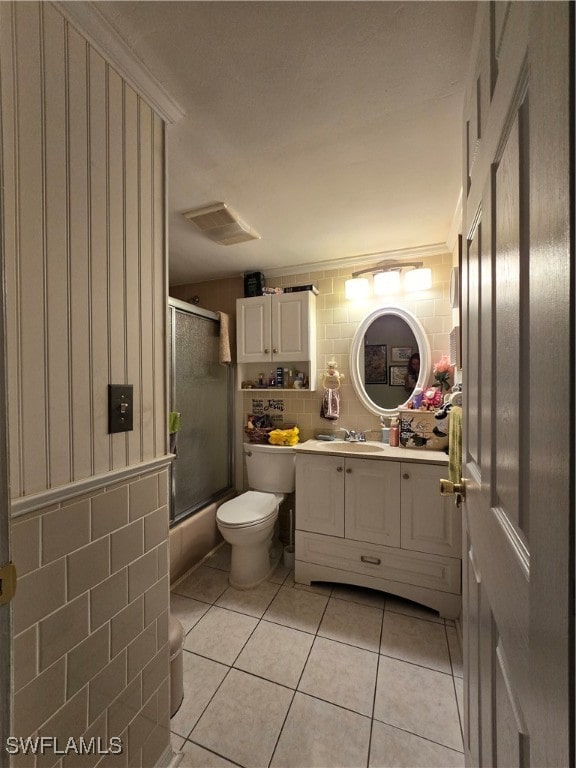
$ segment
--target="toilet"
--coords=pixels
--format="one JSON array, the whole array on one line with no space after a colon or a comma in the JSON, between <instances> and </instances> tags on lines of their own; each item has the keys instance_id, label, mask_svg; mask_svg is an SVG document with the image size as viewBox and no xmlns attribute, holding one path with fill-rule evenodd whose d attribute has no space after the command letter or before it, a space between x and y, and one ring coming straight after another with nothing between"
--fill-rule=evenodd
<instances>
[{"instance_id":1,"label":"toilet","mask_svg":"<svg viewBox=\"0 0 576 768\"><path fill-rule=\"evenodd\" d=\"M229 581L231 586L241 589L248 589L256 586L270 575L278 563L282 549L279 541L273 542L279 506L286 494L295 490L295 456L292 447L255 444L244 444L244 453L250 490L221 505L216 512L217 526L224 539L231 545L231 567Z\"/></svg>"}]
</instances>

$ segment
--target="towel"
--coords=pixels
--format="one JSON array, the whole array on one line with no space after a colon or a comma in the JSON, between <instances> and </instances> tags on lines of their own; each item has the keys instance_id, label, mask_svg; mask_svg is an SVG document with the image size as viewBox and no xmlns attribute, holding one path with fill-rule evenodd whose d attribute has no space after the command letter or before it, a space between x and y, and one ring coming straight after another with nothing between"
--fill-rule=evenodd
<instances>
[{"instance_id":1,"label":"towel","mask_svg":"<svg viewBox=\"0 0 576 768\"><path fill-rule=\"evenodd\" d=\"M459 406L453 406L450 412L449 439L449 480L454 483L460 483L462 474L462 408Z\"/></svg>"},{"instance_id":2,"label":"towel","mask_svg":"<svg viewBox=\"0 0 576 768\"><path fill-rule=\"evenodd\" d=\"M231 356L229 332L229 315L223 312L217 312L220 322L219 345L219 362L224 365L229 365L232 361Z\"/></svg>"},{"instance_id":3,"label":"towel","mask_svg":"<svg viewBox=\"0 0 576 768\"><path fill-rule=\"evenodd\" d=\"M320 417L330 420L336 420L339 418L340 400L340 393L338 389L332 389L326 388L323 393L322 403L320 413Z\"/></svg>"},{"instance_id":4,"label":"towel","mask_svg":"<svg viewBox=\"0 0 576 768\"><path fill-rule=\"evenodd\" d=\"M170 412L169 417L169 433L172 434L179 432L181 421L181 414L178 412Z\"/></svg>"},{"instance_id":5,"label":"towel","mask_svg":"<svg viewBox=\"0 0 576 768\"><path fill-rule=\"evenodd\" d=\"M181 414L178 412L170 412L169 417L169 449L171 453L177 456L177 434L180 428L181 424Z\"/></svg>"}]
</instances>

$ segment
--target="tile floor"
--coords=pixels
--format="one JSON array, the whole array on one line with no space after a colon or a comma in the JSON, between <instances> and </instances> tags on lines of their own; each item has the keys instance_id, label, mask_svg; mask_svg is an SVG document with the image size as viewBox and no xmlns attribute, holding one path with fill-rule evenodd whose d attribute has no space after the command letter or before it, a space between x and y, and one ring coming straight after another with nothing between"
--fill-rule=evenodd
<instances>
[{"instance_id":1,"label":"tile floor","mask_svg":"<svg viewBox=\"0 0 576 768\"><path fill-rule=\"evenodd\" d=\"M401 599L366 589L337 585L296 585L292 573L281 564L270 580L251 591L238 591L228 585L229 547L225 544L197 569L172 589L172 611L182 621L186 635L183 654L185 699L171 723L174 748L184 752L179 768L206 768L231 766L285 768L440 768L464 766L462 735L462 667L460 647L454 623L440 618L435 612Z\"/></svg>"}]
</instances>

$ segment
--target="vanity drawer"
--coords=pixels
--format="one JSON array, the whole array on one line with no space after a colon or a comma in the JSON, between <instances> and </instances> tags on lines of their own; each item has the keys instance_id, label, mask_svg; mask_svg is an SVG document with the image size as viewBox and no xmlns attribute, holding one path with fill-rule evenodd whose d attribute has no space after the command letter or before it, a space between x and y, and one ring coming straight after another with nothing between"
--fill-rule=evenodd
<instances>
[{"instance_id":1,"label":"vanity drawer","mask_svg":"<svg viewBox=\"0 0 576 768\"><path fill-rule=\"evenodd\" d=\"M461 559L454 558L353 541L300 531L296 531L296 560L334 568L354 573L362 574L449 593L461 594Z\"/></svg>"}]
</instances>

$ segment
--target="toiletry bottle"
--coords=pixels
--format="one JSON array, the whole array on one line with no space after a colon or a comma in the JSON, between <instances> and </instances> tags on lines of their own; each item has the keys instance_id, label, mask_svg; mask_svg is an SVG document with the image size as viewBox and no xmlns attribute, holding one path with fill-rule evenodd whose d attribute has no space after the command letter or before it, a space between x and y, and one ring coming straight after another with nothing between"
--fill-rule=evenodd
<instances>
[{"instance_id":1,"label":"toiletry bottle","mask_svg":"<svg viewBox=\"0 0 576 768\"><path fill-rule=\"evenodd\" d=\"M414 409L419 409L422 404L423 393L421 388L415 388L412 400Z\"/></svg>"},{"instance_id":2,"label":"toiletry bottle","mask_svg":"<svg viewBox=\"0 0 576 768\"><path fill-rule=\"evenodd\" d=\"M397 419L392 419L391 424L389 431L389 445L392 447L399 447L399 427Z\"/></svg>"},{"instance_id":3,"label":"toiletry bottle","mask_svg":"<svg viewBox=\"0 0 576 768\"><path fill-rule=\"evenodd\" d=\"M278 367L276 371L276 387L281 388L283 387L283 371L282 367Z\"/></svg>"},{"instance_id":4,"label":"toiletry bottle","mask_svg":"<svg viewBox=\"0 0 576 768\"><path fill-rule=\"evenodd\" d=\"M283 371L283 384L284 388L290 388L289 372L288 368L284 368Z\"/></svg>"},{"instance_id":5,"label":"toiletry bottle","mask_svg":"<svg viewBox=\"0 0 576 768\"><path fill-rule=\"evenodd\" d=\"M270 374L268 381L269 388L270 387L274 387L276 383L276 381L274 372L273 370Z\"/></svg>"}]
</instances>

